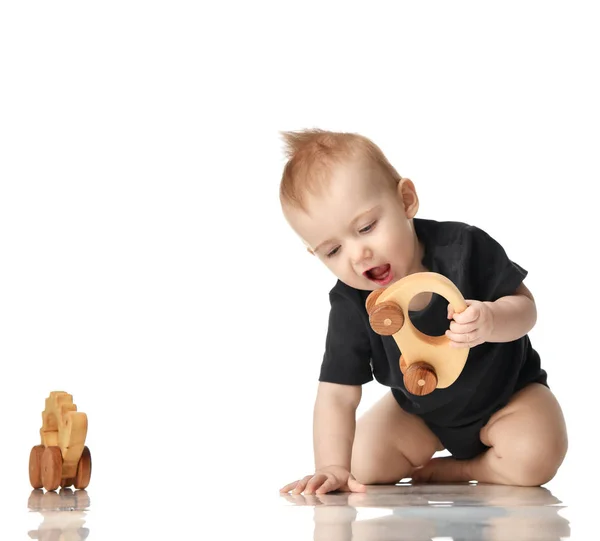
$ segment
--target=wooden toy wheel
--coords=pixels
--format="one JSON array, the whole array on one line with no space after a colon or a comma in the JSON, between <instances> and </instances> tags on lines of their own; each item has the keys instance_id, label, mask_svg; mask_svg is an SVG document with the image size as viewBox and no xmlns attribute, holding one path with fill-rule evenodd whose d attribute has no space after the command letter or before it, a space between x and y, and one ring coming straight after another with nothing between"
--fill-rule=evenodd
<instances>
[{"instance_id":1,"label":"wooden toy wheel","mask_svg":"<svg viewBox=\"0 0 600 541\"><path fill-rule=\"evenodd\" d=\"M91 477L92 463L91 458L91 454L88 447L86 445L83 450L82 455L78 463L76 476L74 481L74 485L76 489L85 489L89 484Z\"/></svg>"},{"instance_id":2,"label":"wooden toy wheel","mask_svg":"<svg viewBox=\"0 0 600 541\"><path fill-rule=\"evenodd\" d=\"M68 488L74 485L75 480L74 478L71 478L67 479L62 479L60 485L62 489Z\"/></svg>"},{"instance_id":3,"label":"wooden toy wheel","mask_svg":"<svg viewBox=\"0 0 600 541\"><path fill-rule=\"evenodd\" d=\"M385 290L386 289L376 289L369 294L366 300L365 306L368 314L371 315L371 311L374 306L377 299Z\"/></svg>"},{"instance_id":4,"label":"wooden toy wheel","mask_svg":"<svg viewBox=\"0 0 600 541\"><path fill-rule=\"evenodd\" d=\"M46 447L42 455L42 469L41 473L43 486L47 491L54 491L60 486L62 474L62 455L59 447L55 446Z\"/></svg>"},{"instance_id":5,"label":"wooden toy wheel","mask_svg":"<svg viewBox=\"0 0 600 541\"><path fill-rule=\"evenodd\" d=\"M377 334L390 336L394 334L400 330L404 323L404 315L401 308L394 301L384 301L372 308L369 319L371 327Z\"/></svg>"},{"instance_id":6,"label":"wooden toy wheel","mask_svg":"<svg viewBox=\"0 0 600 541\"><path fill-rule=\"evenodd\" d=\"M42 476L42 456L46 447L42 445L38 445L33 447L30 453L29 466L29 476L31 485L35 489L40 489L43 487Z\"/></svg>"},{"instance_id":7,"label":"wooden toy wheel","mask_svg":"<svg viewBox=\"0 0 600 541\"><path fill-rule=\"evenodd\" d=\"M425 362L415 362L406 368L404 375L404 381L406 389L412 394L422 396L430 393L436 388L438 380L435 370L431 365Z\"/></svg>"}]
</instances>

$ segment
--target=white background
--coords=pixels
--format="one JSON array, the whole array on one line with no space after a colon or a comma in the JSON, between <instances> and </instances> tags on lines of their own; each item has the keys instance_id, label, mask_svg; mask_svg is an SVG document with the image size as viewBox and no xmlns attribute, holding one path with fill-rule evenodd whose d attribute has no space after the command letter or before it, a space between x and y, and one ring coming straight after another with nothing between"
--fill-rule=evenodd
<instances>
[{"instance_id":1,"label":"white background","mask_svg":"<svg viewBox=\"0 0 600 541\"><path fill-rule=\"evenodd\" d=\"M44 400L51 390L67 390L89 418L88 442L94 462L90 496L98 505L90 540L108 534L102 512L138 505L167 491L181 495L160 505L175 509L210 502L218 509L228 505L215 494L224 492L249 503L312 470L312 407L323 348L333 275L306 253L281 216L277 195L284 158L279 131L312 127L359 132L375 140L401 174L414 180L421 202L419 217L473 223L490 233L529 274L525 282L537 298L538 323L530 335L567 417L571 446L566 463L554 482L559 488L597 475L588 464L596 451L597 383L597 200L599 132L598 21L591 2L344 2L107 2L4 2L0 8L0 414L5 443L0 447L6 501L24 515L28 493L27 462L31 446L37 443ZM359 414L386 391L375 382L366 386ZM115 486L137 491L116 506Z\"/></svg>"}]
</instances>

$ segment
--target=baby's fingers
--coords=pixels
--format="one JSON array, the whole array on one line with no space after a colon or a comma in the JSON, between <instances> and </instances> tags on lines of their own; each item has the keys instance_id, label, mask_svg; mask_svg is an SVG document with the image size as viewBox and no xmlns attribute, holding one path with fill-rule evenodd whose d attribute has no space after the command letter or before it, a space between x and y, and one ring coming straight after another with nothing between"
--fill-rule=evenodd
<instances>
[{"instance_id":1,"label":"baby's fingers","mask_svg":"<svg viewBox=\"0 0 600 541\"><path fill-rule=\"evenodd\" d=\"M327 480L327 476L324 474L315 474L309 481L306 486L304 493L307 495L312 494Z\"/></svg>"},{"instance_id":2,"label":"baby's fingers","mask_svg":"<svg viewBox=\"0 0 600 541\"><path fill-rule=\"evenodd\" d=\"M348 486L351 492L366 492L366 487L364 484L360 483L351 475L348 480Z\"/></svg>"},{"instance_id":3,"label":"baby's fingers","mask_svg":"<svg viewBox=\"0 0 600 541\"><path fill-rule=\"evenodd\" d=\"M473 333L476 332L479 326L478 322L469 323L465 324L461 324L454 321L452 321L449 326L449 329L452 333L459 334Z\"/></svg>"},{"instance_id":4,"label":"baby's fingers","mask_svg":"<svg viewBox=\"0 0 600 541\"><path fill-rule=\"evenodd\" d=\"M454 348L471 348L481 344L484 342L477 331L469 333L455 333L449 330L447 330L445 334L450 340L449 345Z\"/></svg>"},{"instance_id":5,"label":"baby's fingers","mask_svg":"<svg viewBox=\"0 0 600 541\"><path fill-rule=\"evenodd\" d=\"M455 312L453 307L451 306L453 305L448 304L448 319L452 319Z\"/></svg>"},{"instance_id":6,"label":"baby's fingers","mask_svg":"<svg viewBox=\"0 0 600 541\"><path fill-rule=\"evenodd\" d=\"M294 494L298 494L303 491L308 481L311 479L312 475L307 475L303 479L292 482L280 489L280 493L286 493L290 491Z\"/></svg>"},{"instance_id":7,"label":"baby's fingers","mask_svg":"<svg viewBox=\"0 0 600 541\"><path fill-rule=\"evenodd\" d=\"M312 475L308 475L298 482L295 488L292 492L292 494L299 494L303 492L304 491L307 484L312 477Z\"/></svg>"},{"instance_id":8,"label":"baby's fingers","mask_svg":"<svg viewBox=\"0 0 600 541\"><path fill-rule=\"evenodd\" d=\"M331 491L338 489L340 486L340 482L333 476L329 476L326 480L316 492L316 494L324 494Z\"/></svg>"},{"instance_id":9,"label":"baby's fingers","mask_svg":"<svg viewBox=\"0 0 600 541\"><path fill-rule=\"evenodd\" d=\"M299 482L299 480L293 482L288 484L280 489L280 492L283 493L287 493L295 488L296 486Z\"/></svg>"}]
</instances>

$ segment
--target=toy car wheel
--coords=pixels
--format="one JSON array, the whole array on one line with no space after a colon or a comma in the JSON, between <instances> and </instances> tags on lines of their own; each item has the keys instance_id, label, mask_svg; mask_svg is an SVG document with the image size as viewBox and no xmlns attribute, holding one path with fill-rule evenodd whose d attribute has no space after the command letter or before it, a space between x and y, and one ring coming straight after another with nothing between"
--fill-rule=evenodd
<instances>
[{"instance_id":1,"label":"toy car wheel","mask_svg":"<svg viewBox=\"0 0 600 541\"><path fill-rule=\"evenodd\" d=\"M374 307L378 297L386 290L382 288L383 289L377 289L371 292L368 296L365 304L366 310L369 316L371 315L371 312Z\"/></svg>"},{"instance_id":2,"label":"toy car wheel","mask_svg":"<svg viewBox=\"0 0 600 541\"><path fill-rule=\"evenodd\" d=\"M42 476L42 456L45 449L45 445L38 445L33 447L30 453L29 466L29 476L31 485L35 489L40 489L43 487Z\"/></svg>"},{"instance_id":3,"label":"toy car wheel","mask_svg":"<svg viewBox=\"0 0 600 541\"><path fill-rule=\"evenodd\" d=\"M68 488L74 485L75 480L74 478L71 478L67 479L62 479L60 484L61 488Z\"/></svg>"},{"instance_id":4,"label":"toy car wheel","mask_svg":"<svg viewBox=\"0 0 600 541\"><path fill-rule=\"evenodd\" d=\"M371 327L377 334L384 335L393 335L401 329L404 323L404 315L401 308L395 302L389 301L383 301L373 308L369 319Z\"/></svg>"},{"instance_id":5,"label":"toy car wheel","mask_svg":"<svg viewBox=\"0 0 600 541\"><path fill-rule=\"evenodd\" d=\"M74 485L76 489L85 489L89 484L91 477L92 463L91 458L91 454L88 447L85 446L78 464L76 476L74 481Z\"/></svg>"},{"instance_id":6,"label":"toy car wheel","mask_svg":"<svg viewBox=\"0 0 600 541\"><path fill-rule=\"evenodd\" d=\"M60 486L62 473L62 455L59 447L55 446L45 447L42 457L42 477L43 487L48 491L54 491Z\"/></svg>"},{"instance_id":7,"label":"toy car wheel","mask_svg":"<svg viewBox=\"0 0 600 541\"><path fill-rule=\"evenodd\" d=\"M430 393L437 387L437 376L435 370L430 364L423 362L414 362L406 370L404 376L404 381L406 389L412 394L422 396Z\"/></svg>"}]
</instances>

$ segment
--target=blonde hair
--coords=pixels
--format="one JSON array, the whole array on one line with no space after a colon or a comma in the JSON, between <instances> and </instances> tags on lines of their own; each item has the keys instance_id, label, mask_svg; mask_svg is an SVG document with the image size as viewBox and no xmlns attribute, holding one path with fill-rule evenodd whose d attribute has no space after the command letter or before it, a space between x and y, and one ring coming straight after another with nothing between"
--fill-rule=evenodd
<instances>
[{"instance_id":1,"label":"blonde hair","mask_svg":"<svg viewBox=\"0 0 600 541\"><path fill-rule=\"evenodd\" d=\"M306 210L304 197L307 192L317 194L326 185L333 166L355 158L366 158L381 168L392 185L396 187L402 178L388 160L380 148L368 138L357 133L336 132L319 129L305 129L307 130L280 132L286 144L285 153L288 160L285 164L280 184L280 200L283 205L289 205Z\"/></svg>"}]
</instances>

